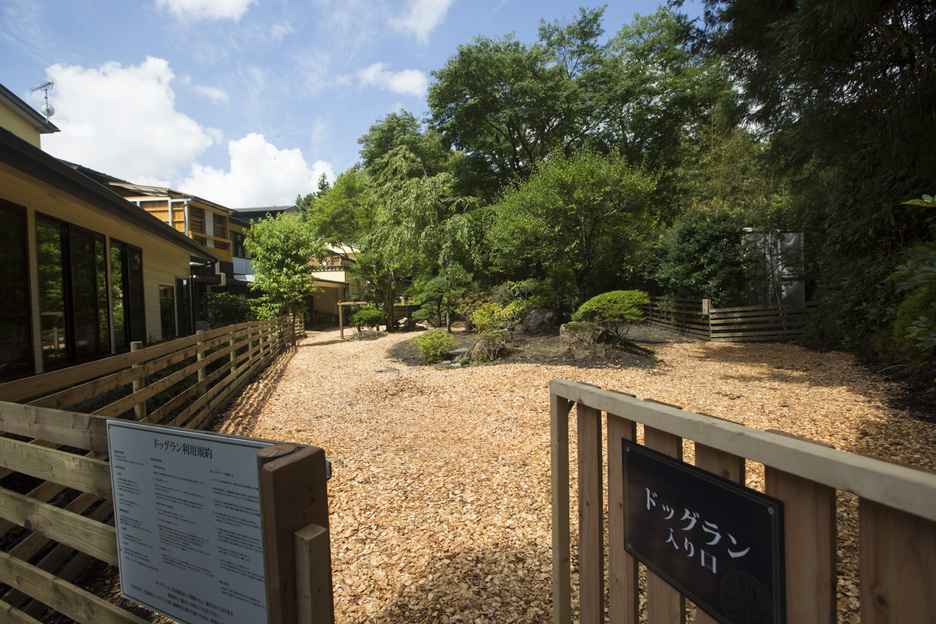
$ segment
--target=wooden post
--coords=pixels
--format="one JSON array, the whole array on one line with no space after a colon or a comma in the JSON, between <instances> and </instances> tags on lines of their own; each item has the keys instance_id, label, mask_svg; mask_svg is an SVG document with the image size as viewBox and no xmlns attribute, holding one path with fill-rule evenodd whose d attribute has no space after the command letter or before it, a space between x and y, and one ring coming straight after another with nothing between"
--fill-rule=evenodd
<instances>
[{"instance_id":1,"label":"wooden post","mask_svg":"<svg viewBox=\"0 0 936 624\"><path fill-rule=\"evenodd\" d=\"M341 301L338 302L339 318L340 338L344 340L343 310L343 306Z\"/></svg>"},{"instance_id":2,"label":"wooden post","mask_svg":"<svg viewBox=\"0 0 936 624\"><path fill-rule=\"evenodd\" d=\"M603 497L601 410L579 404L577 408L579 513L580 609L580 624L602 624L604 616L604 588Z\"/></svg>"},{"instance_id":3,"label":"wooden post","mask_svg":"<svg viewBox=\"0 0 936 624\"><path fill-rule=\"evenodd\" d=\"M569 451L568 416L573 404L564 398L551 393L551 487L552 509L552 562L554 611L553 616L553 624L569 624L571 620L571 580L570 523L569 514L570 510Z\"/></svg>"},{"instance_id":4,"label":"wooden post","mask_svg":"<svg viewBox=\"0 0 936 624\"><path fill-rule=\"evenodd\" d=\"M333 610L329 549L322 544L322 530L327 542L328 514L325 453L318 447L300 447L286 444L268 447L258 452L258 462L265 575L266 579L268 624L313 624L312 620L298 620L298 612L315 613L317 618L329 614L325 620L315 619L314 623L331 621ZM304 549L297 553L297 543ZM299 586L300 577L305 585Z\"/></svg>"},{"instance_id":5,"label":"wooden post","mask_svg":"<svg viewBox=\"0 0 936 624\"><path fill-rule=\"evenodd\" d=\"M236 350L235 346L236 342L233 336L229 341L229 350L230 348L229 360L231 364L230 369L230 374L234 374L236 371Z\"/></svg>"},{"instance_id":6,"label":"wooden post","mask_svg":"<svg viewBox=\"0 0 936 624\"><path fill-rule=\"evenodd\" d=\"M625 550L624 482L623 477L623 452L622 439L636 441L636 423L609 413L607 417L608 471L608 531L609 551L608 578L609 590L608 619L610 624L637 624L639 615L638 592L638 573L637 560Z\"/></svg>"},{"instance_id":7,"label":"wooden post","mask_svg":"<svg viewBox=\"0 0 936 624\"><path fill-rule=\"evenodd\" d=\"M204 361L205 356L204 351L201 347L204 345L203 341L198 341L196 344L199 348L197 352L196 358L198 362ZM200 383L204 381L206 377L206 372L204 366L197 369L197 381ZM195 333L199 335L204 333L204 330L199 330Z\"/></svg>"},{"instance_id":8,"label":"wooden post","mask_svg":"<svg viewBox=\"0 0 936 624\"><path fill-rule=\"evenodd\" d=\"M147 406L146 406L145 400L134 406L134 414L135 420L140 421L144 420L147 415ZM133 381L132 388L134 394L141 391L145 386L145 377L140 377L142 378ZM140 341L131 341L131 352L136 352L143 348L143 343ZM140 368L142 364L134 364L131 368Z\"/></svg>"},{"instance_id":9,"label":"wooden post","mask_svg":"<svg viewBox=\"0 0 936 624\"><path fill-rule=\"evenodd\" d=\"M683 624L685 620L685 601L681 594L666 581L652 571L647 570L647 604L648 624ZM660 430L645 426L644 431L646 446L681 461L683 453L682 438Z\"/></svg>"}]
</instances>

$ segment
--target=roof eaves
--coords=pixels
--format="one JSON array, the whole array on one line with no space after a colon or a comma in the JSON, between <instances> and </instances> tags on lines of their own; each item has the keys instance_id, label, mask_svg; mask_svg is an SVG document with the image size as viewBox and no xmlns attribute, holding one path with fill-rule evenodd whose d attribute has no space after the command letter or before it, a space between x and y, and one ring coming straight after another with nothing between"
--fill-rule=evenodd
<instances>
[{"instance_id":1,"label":"roof eaves","mask_svg":"<svg viewBox=\"0 0 936 624\"><path fill-rule=\"evenodd\" d=\"M0 161L5 163L22 172L66 192L119 218L176 244L195 256L214 261L221 261L216 254L122 197L110 189L23 140L4 128L0 128Z\"/></svg>"}]
</instances>

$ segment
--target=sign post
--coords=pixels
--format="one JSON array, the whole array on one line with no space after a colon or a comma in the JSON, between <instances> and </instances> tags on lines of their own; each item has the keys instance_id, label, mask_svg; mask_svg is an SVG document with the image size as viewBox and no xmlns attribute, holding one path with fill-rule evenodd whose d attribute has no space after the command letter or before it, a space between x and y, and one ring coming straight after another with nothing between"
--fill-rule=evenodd
<instances>
[{"instance_id":1,"label":"sign post","mask_svg":"<svg viewBox=\"0 0 936 624\"><path fill-rule=\"evenodd\" d=\"M267 612L257 455L257 451L274 443L109 419L107 426L116 520L121 588L123 596L184 624L253 624L267 621Z\"/></svg>"}]
</instances>

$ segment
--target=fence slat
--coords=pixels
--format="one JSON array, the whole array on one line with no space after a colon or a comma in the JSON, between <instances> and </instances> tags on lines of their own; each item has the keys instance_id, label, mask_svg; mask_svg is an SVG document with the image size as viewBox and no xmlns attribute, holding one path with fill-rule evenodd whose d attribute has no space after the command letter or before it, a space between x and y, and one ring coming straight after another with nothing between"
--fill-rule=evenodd
<instances>
[{"instance_id":1,"label":"fence slat","mask_svg":"<svg viewBox=\"0 0 936 624\"><path fill-rule=\"evenodd\" d=\"M55 541L65 544L112 565L118 565L117 551L116 532L113 527L35 500L26 496L0 489L0 516L9 521L37 532Z\"/></svg>"},{"instance_id":2,"label":"fence slat","mask_svg":"<svg viewBox=\"0 0 936 624\"><path fill-rule=\"evenodd\" d=\"M725 452L713 447L701 444L695 444L695 466L737 483L744 483L745 471L745 461L742 457ZM718 624L716 620L700 609L698 609L696 619L696 624Z\"/></svg>"},{"instance_id":3,"label":"fence slat","mask_svg":"<svg viewBox=\"0 0 936 624\"><path fill-rule=\"evenodd\" d=\"M609 602L608 608L609 624L637 624L639 609L638 599L638 573L637 560L625 550L625 530L622 438L636 442L636 422L609 413L607 417L608 457L608 484Z\"/></svg>"},{"instance_id":4,"label":"fence slat","mask_svg":"<svg viewBox=\"0 0 936 624\"><path fill-rule=\"evenodd\" d=\"M106 454L107 448L106 419L95 416L5 402L0 402L0 430L10 433Z\"/></svg>"},{"instance_id":5,"label":"fence slat","mask_svg":"<svg viewBox=\"0 0 936 624\"><path fill-rule=\"evenodd\" d=\"M902 622L936 622L936 592L933 587L936 576L936 523L865 499L859 499L860 543L861 624L890 624Z\"/></svg>"},{"instance_id":6,"label":"fence slat","mask_svg":"<svg viewBox=\"0 0 936 624\"><path fill-rule=\"evenodd\" d=\"M551 394L551 497L552 531L553 624L567 624L571 622L571 571L570 522L569 425L568 416L572 405L570 401L555 394Z\"/></svg>"},{"instance_id":7,"label":"fence slat","mask_svg":"<svg viewBox=\"0 0 936 624\"><path fill-rule=\"evenodd\" d=\"M685 601L682 595L654 572L647 570L647 606L648 624L681 624L685 622ZM645 444L648 448L654 449L678 460L682 460L683 450L681 438L661 430L645 426L644 430Z\"/></svg>"},{"instance_id":8,"label":"fence slat","mask_svg":"<svg viewBox=\"0 0 936 624\"><path fill-rule=\"evenodd\" d=\"M579 560L581 590L580 597L580 623L585 624L601 624L604 614L604 596L603 499L601 411L580 404L577 408L577 446L579 497Z\"/></svg>"},{"instance_id":9,"label":"fence slat","mask_svg":"<svg viewBox=\"0 0 936 624\"><path fill-rule=\"evenodd\" d=\"M836 495L834 489L768 466L765 471L765 493L784 501L786 588L787 623L792 624L832 624L837 618L836 595L836 522L835 513Z\"/></svg>"},{"instance_id":10,"label":"fence slat","mask_svg":"<svg viewBox=\"0 0 936 624\"><path fill-rule=\"evenodd\" d=\"M29 443L0 437L0 466L18 472L96 495L103 498L112 498L111 482L108 462Z\"/></svg>"},{"instance_id":11,"label":"fence slat","mask_svg":"<svg viewBox=\"0 0 936 624\"><path fill-rule=\"evenodd\" d=\"M0 581L34 598L82 624L146 624L147 621L65 581L47 572L38 569L5 553L0 553Z\"/></svg>"}]
</instances>

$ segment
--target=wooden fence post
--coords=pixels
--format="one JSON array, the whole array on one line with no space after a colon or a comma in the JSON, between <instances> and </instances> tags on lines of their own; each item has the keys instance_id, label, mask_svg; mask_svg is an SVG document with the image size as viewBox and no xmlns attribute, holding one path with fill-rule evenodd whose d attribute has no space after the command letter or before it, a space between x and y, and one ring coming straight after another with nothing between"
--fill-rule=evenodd
<instances>
[{"instance_id":1,"label":"wooden fence post","mask_svg":"<svg viewBox=\"0 0 936 624\"><path fill-rule=\"evenodd\" d=\"M328 512L325 452L318 447L299 447L287 444L268 447L258 452L258 465L264 559L269 624L327 624L333 621L333 600L330 553L328 545Z\"/></svg>"},{"instance_id":2,"label":"wooden fence post","mask_svg":"<svg viewBox=\"0 0 936 624\"><path fill-rule=\"evenodd\" d=\"M147 408L145 400L143 402L139 403L134 406L134 414L135 420L140 421L144 420L147 415ZM134 394L141 391L145 386L145 377L140 377L142 378L133 381L132 388ZM143 344L142 341L131 341L131 352L136 352L143 348ZM134 364L131 368L140 368L142 364Z\"/></svg>"},{"instance_id":3,"label":"wooden fence post","mask_svg":"<svg viewBox=\"0 0 936 624\"><path fill-rule=\"evenodd\" d=\"M204 350L200 348L204 345L204 341L198 341L196 344L199 349L196 356L197 361L200 362L204 360L205 357ZM206 375L205 366L203 366L197 369L197 379L198 383L204 382ZM198 330L195 334L203 334L205 330Z\"/></svg>"},{"instance_id":4,"label":"wooden fence post","mask_svg":"<svg viewBox=\"0 0 936 624\"><path fill-rule=\"evenodd\" d=\"M574 403L566 399L551 393L551 448L552 540L553 606L553 624L569 624L571 620L571 572L570 523L569 514L570 510L569 437L568 429L569 423L568 416Z\"/></svg>"}]
</instances>

